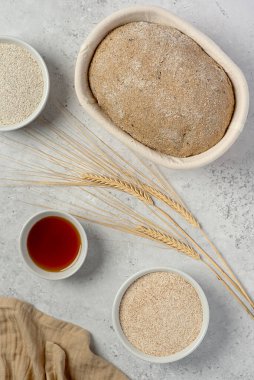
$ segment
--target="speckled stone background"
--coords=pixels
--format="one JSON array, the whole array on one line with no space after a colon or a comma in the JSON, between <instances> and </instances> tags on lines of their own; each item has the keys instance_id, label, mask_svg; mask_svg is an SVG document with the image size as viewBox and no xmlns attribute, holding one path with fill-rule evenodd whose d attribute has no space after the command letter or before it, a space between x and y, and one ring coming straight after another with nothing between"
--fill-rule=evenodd
<instances>
[{"instance_id":1,"label":"speckled stone background","mask_svg":"<svg viewBox=\"0 0 254 380\"><path fill-rule=\"evenodd\" d=\"M214 277L198 263L189 260L173 251L168 251L138 239L87 224L89 251L86 263L79 273L67 280L54 283L37 278L27 271L20 256L17 243L20 230L25 221L37 209L20 201L24 197L29 201L30 193L29 189L8 189L0 187L0 290L2 295L12 296L27 300L46 313L78 324L91 331L93 338L92 345L96 351L119 367L133 380L188 380L239 379L250 380L254 378L254 322L238 306ZM186 172L164 171L228 259L250 292L254 296L254 155L253 67L254 57L254 23L253 18L254 6L252 0L182 0L154 1L149 2L163 6L190 22L217 42L242 69L246 76L249 84L251 99L248 121L240 138L225 156L205 168ZM207 335L201 346L190 356L177 363L165 365L150 364L137 359L128 353L117 339L112 327L111 308L115 293L123 281L130 275L141 269L155 265L173 266L189 273L201 284L207 295L211 311L211 321ZM59 1L0 0L0 34L17 36L27 41L40 51L48 65L52 83L51 100L57 98L66 103L85 122L102 136L107 134L86 116L78 104L73 87L73 78L76 57L80 46L85 37L100 20L114 11L128 5L136 4L136 1L79 0ZM49 195L56 191L52 188ZM69 197L73 194L70 188Z\"/></svg>"}]
</instances>

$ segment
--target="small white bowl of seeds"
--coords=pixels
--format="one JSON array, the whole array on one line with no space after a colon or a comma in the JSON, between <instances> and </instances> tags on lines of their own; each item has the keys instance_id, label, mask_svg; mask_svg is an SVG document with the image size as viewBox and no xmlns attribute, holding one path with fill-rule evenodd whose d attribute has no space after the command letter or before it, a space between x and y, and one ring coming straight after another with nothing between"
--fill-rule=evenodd
<instances>
[{"instance_id":1,"label":"small white bowl of seeds","mask_svg":"<svg viewBox=\"0 0 254 380\"><path fill-rule=\"evenodd\" d=\"M30 123L37 118L45 106L48 98L50 86L48 70L44 61L40 55L35 49L25 42L17 38L6 36L0 36L0 84L0 131L9 131L18 129Z\"/></svg>"},{"instance_id":2,"label":"small white bowl of seeds","mask_svg":"<svg viewBox=\"0 0 254 380\"><path fill-rule=\"evenodd\" d=\"M112 318L113 316L113 327L123 345L133 354L139 358L154 363L167 363L177 361L185 357L194 351L201 343L207 331L209 320L209 308L207 299L202 289L194 279L185 273L172 268L154 268L138 272L128 279L120 288L114 300Z\"/></svg>"}]
</instances>

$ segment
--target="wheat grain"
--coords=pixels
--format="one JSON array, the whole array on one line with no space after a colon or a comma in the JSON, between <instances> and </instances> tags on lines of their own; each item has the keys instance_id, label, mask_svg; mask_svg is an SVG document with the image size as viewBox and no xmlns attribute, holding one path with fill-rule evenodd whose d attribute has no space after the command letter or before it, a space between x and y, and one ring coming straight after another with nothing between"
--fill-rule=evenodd
<instances>
[{"instance_id":1,"label":"wheat grain","mask_svg":"<svg viewBox=\"0 0 254 380\"><path fill-rule=\"evenodd\" d=\"M134 196L144 202L150 205L153 205L153 201L152 199L145 191L129 182L121 180L117 178L113 178L105 176L93 174L88 173L82 176L82 180L91 184L106 187L111 187L122 191Z\"/></svg>"},{"instance_id":2,"label":"wheat grain","mask_svg":"<svg viewBox=\"0 0 254 380\"><path fill-rule=\"evenodd\" d=\"M157 230L143 226L137 226L136 228L137 232L138 232L154 240L159 241L183 253L192 258L196 259L200 259L200 257L198 253L190 246L168 234L165 234Z\"/></svg>"}]
</instances>

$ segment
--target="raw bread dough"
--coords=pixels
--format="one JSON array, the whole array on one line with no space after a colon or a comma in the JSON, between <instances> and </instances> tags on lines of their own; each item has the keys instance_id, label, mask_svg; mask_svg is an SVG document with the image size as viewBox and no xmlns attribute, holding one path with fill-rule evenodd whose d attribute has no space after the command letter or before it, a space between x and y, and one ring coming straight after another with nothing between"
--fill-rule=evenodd
<instances>
[{"instance_id":1,"label":"raw bread dough","mask_svg":"<svg viewBox=\"0 0 254 380\"><path fill-rule=\"evenodd\" d=\"M114 124L128 133L135 139L154 150L177 157L185 157L196 155L209 149L221 140L224 135L231 120L234 109L234 93L231 81L221 66L217 63L194 41L190 37L171 27L147 22L131 22L115 29L100 43L93 57L89 70L89 81L92 92L102 110L107 114Z\"/></svg>"}]
</instances>

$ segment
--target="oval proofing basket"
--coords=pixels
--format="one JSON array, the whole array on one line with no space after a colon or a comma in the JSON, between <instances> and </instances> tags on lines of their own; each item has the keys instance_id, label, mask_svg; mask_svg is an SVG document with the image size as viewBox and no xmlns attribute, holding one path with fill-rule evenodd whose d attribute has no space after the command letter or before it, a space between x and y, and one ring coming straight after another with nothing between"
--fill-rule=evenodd
<instances>
[{"instance_id":1,"label":"oval proofing basket","mask_svg":"<svg viewBox=\"0 0 254 380\"><path fill-rule=\"evenodd\" d=\"M156 7L134 6L114 13L99 23L86 39L79 52L76 64L75 75L75 88L79 101L88 114L113 135L133 150L148 159L157 163L173 169L189 169L203 166L215 160L226 152L238 137L244 126L247 116L249 104L249 96L247 83L243 74L236 64L209 38L191 25L169 12L161 8ZM100 108L90 89L88 75L90 63L97 47L107 34L117 27L133 21L146 21L170 26L179 30L190 37L200 45L206 52L210 56L223 67L233 84L236 103L234 113L230 124L225 135L216 145L205 152L194 156L183 158L179 158L160 153L142 144L134 139L128 134L114 124Z\"/></svg>"}]
</instances>

